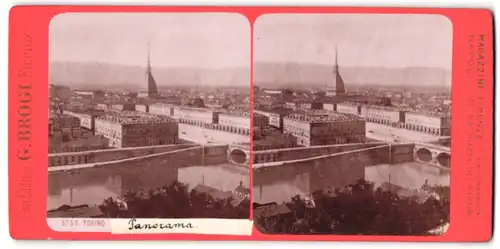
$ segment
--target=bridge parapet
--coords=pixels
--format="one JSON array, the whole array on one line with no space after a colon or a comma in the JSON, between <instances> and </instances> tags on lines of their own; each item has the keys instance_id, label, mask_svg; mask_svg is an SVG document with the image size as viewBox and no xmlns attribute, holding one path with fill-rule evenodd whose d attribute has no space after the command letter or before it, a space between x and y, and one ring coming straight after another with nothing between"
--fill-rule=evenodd
<instances>
[{"instance_id":1,"label":"bridge parapet","mask_svg":"<svg viewBox=\"0 0 500 249\"><path fill-rule=\"evenodd\" d=\"M299 148L259 151L253 153L254 161L253 168L265 167L279 165L283 165L298 162L304 160L312 162L319 160L320 158L338 155L348 153L358 154L363 153L369 157L374 158L373 165L377 163L390 164L398 164L415 161L418 162L446 168L450 168L450 148L431 144L411 143L385 144L387 143L372 143L370 144L350 144L326 146L317 146L305 148Z\"/></svg>"},{"instance_id":2,"label":"bridge parapet","mask_svg":"<svg viewBox=\"0 0 500 249\"><path fill-rule=\"evenodd\" d=\"M73 165L66 165L49 167L49 172L53 172L77 170L89 168L106 167L133 167L137 166L142 167L148 167L154 165L164 165L167 167L177 168L198 165L202 165L203 161L202 158L202 146L183 149L175 151L172 151L155 154L117 160L93 163Z\"/></svg>"},{"instance_id":3,"label":"bridge parapet","mask_svg":"<svg viewBox=\"0 0 500 249\"><path fill-rule=\"evenodd\" d=\"M127 148L112 149L98 150L63 153L53 153L48 155L48 166L50 167L64 165L72 165L103 162L118 160L162 153L172 151L189 148L193 148L200 145L194 144L171 144L169 145L163 145L139 147Z\"/></svg>"},{"instance_id":4,"label":"bridge parapet","mask_svg":"<svg viewBox=\"0 0 500 249\"><path fill-rule=\"evenodd\" d=\"M69 171L74 170L79 170L87 168L106 167L118 166L123 167L131 166L146 167L154 165L163 165L166 167L179 168L193 166L207 166L227 163L227 157L228 145L214 145L202 146L198 145L197 147L186 148L173 151L169 151L156 154L145 155L143 156L109 161L72 165L62 165L49 167L49 172Z\"/></svg>"},{"instance_id":5,"label":"bridge parapet","mask_svg":"<svg viewBox=\"0 0 500 249\"><path fill-rule=\"evenodd\" d=\"M262 163L271 162L286 161L309 158L314 157L334 154L342 152L375 147L383 145L386 145L386 143L380 142L376 142L372 143L364 143L342 144L331 145L317 146L306 147L290 148L269 150L255 151L253 153L253 163L257 164Z\"/></svg>"}]
</instances>

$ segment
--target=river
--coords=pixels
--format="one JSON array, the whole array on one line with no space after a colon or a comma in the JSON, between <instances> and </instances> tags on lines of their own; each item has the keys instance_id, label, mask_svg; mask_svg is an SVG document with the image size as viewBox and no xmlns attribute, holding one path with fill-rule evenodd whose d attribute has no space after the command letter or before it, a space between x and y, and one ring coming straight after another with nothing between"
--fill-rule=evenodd
<instances>
[{"instance_id":1,"label":"river","mask_svg":"<svg viewBox=\"0 0 500 249\"><path fill-rule=\"evenodd\" d=\"M104 199L110 197L116 198L123 195L129 191L142 189L147 190L153 187L160 187L166 184L169 184L176 180L187 184L191 189L198 184L203 184L224 191L232 191L241 183L248 188L249 184L249 170L247 167L229 164L222 165L200 166L196 166L181 168L177 170L167 166L161 165L134 167L122 167L118 166L82 169L77 171L57 172L49 173L48 188L47 210L55 209L63 205L96 205L101 204Z\"/></svg>"},{"instance_id":2,"label":"river","mask_svg":"<svg viewBox=\"0 0 500 249\"><path fill-rule=\"evenodd\" d=\"M320 175L315 172L308 172L304 170L296 169L288 169L270 168L261 173L258 172L254 174L253 201L259 203L265 203L274 202L281 203L289 201L292 196L299 195L305 195L312 192L311 186L318 186L318 183L323 184L322 188L328 188L328 185L342 186L346 185L348 181L353 181L356 176L346 175L346 171L339 170L338 174L334 174L327 180L313 177ZM369 166L364 168L364 179L374 183L376 188L385 182L411 189L419 189L426 181L430 185L434 185L449 186L450 180L449 170L436 167L416 162L390 165L379 165ZM292 166L283 166L286 167L294 167ZM314 171L318 169L310 169ZM266 179L259 179L259 177Z\"/></svg>"}]
</instances>

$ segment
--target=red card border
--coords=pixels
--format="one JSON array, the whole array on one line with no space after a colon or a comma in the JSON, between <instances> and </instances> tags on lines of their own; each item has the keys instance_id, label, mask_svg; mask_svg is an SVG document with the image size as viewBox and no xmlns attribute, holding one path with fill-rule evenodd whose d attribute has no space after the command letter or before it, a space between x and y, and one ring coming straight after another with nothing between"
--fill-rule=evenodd
<instances>
[{"instance_id":1,"label":"red card border","mask_svg":"<svg viewBox=\"0 0 500 249\"><path fill-rule=\"evenodd\" d=\"M492 235L493 134L493 14L487 9L406 8L366 7L160 7L138 6L14 6L10 12L9 35L9 219L11 236L16 239L70 239L93 240L265 240L288 241L293 240L338 241L488 241ZM72 233L51 231L46 222L47 170L47 148L48 144L47 131L48 109L48 27L51 19L56 15L68 12L216 12L239 13L246 16L251 24L261 15L275 13L349 13L394 14L436 14L446 16L453 24L452 102L453 101L452 139L451 204L451 220L449 229L443 236L364 236L352 235L348 236L326 235L264 235L255 230L251 236L194 235L182 234L153 234L119 235L108 233ZM483 97L485 113L492 114L484 116L484 138L482 144L474 143L475 155L483 158L478 176L482 177L480 190L482 215L478 217L468 217L466 211L467 173L465 169L467 136L467 115L476 113L468 112L467 99ZM17 152L29 144L17 141L18 124L19 88L24 82L32 84L32 98L29 104L33 111L31 116L32 136L30 146L31 158L28 162L17 159ZM468 38L470 34L485 34L485 88L480 89L467 78ZM32 63L32 68L27 70L34 75L28 79L19 76L28 61ZM32 49L30 61L22 56L31 38ZM31 192L21 192L21 184L31 185Z\"/></svg>"}]
</instances>

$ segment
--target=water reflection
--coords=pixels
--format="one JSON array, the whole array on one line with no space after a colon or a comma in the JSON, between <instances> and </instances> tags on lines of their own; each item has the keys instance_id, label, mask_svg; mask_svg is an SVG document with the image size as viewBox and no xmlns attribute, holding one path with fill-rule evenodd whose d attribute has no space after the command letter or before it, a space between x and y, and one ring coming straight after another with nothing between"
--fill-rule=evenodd
<instances>
[{"instance_id":1,"label":"water reflection","mask_svg":"<svg viewBox=\"0 0 500 249\"><path fill-rule=\"evenodd\" d=\"M430 185L434 185L449 186L450 178L449 170L427 165L425 164L414 162L395 165L379 165L365 168L365 179L368 181L374 182L376 187L385 182L389 182L402 187L412 189L418 189L427 182Z\"/></svg>"},{"instance_id":2,"label":"water reflection","mask_svg":"<svg viewBox=\"0 0 500 249\"><path fill-rule=\"evenodd\" d=\"M198 184L202 184L219 189L223 191L232 191L242 182L244 187L249 187L249 171L247 167L227 164L222 165L206 166L196 166L177 169L174 167L166 165L144 166L139 167L121 166L83 169L79 171L49 173L49 189L47 205L48 210L57 208L63 205L84 205L82 204L94 205L101 204L104 198L112 197L116 198L130 191L143 189L144 190L154 187L159 187L166 184L169 184L176 180L186 183L192 188Z\"/></svg>"},{"instance_id":3,"label":"water reflection","mask_svg":"<svg viewBox=\"0 0 500 249\"><path fill-rule=\"evenodd\" d=\"M201 184L215 188L224 191L232 191L242 182L244 187L249 188L249 167L237 166L229 164L224 165L210 166L211 167L201 166L197 166L182 168L178 170L178 180L188 184L190 188L194 188L197 184Z\"/></svg>"},{"instance_id":4,"label":"water reflection","mask_svg":"<svg viewBox=\"0 0 500 249\"><path fill-rule=\"evenodd\" d=\"M306 167L283 166L286 168L278 168L260 169L254 171L253 201L259 203L265 203L274 202L281 203L289 201L292 196L308 194L319 188L325 189L333 186L333 188L343 186L356 179L364 178L365 180L373 182L376 188L385 182L412 189L419 189L426 181L430 185L436 185L449 186L450 180L449 170L437 168L437 167L415 162L401 164L389 165L384 164L380 165L364 167L364 171L348 170L330 170L331 172L326 173L326 166L314 167L307 167L308 170L303 169Z\"/></svg>"}]
</instances>

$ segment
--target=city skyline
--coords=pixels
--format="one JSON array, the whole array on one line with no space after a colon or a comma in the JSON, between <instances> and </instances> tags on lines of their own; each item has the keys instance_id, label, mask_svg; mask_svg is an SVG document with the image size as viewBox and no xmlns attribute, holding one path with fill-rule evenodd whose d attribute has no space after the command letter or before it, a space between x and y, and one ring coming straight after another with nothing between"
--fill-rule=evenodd
<instances>
[{"instance_id":1,"label":"city skyline","mask_svg":"<svg viewBox=\"0 0 500 249\"><path fill-rule=\"evenodd\" d=\"M452 56L452 24L446 17L438 15L392 14L269 14L258 17L254 25L254 63L265 62L281 62L310 63L326 65L334 65L335 47L338 47L339 67L381 67L392 68L415 67L427 67L451 70Z\"/></svg>"},{"instance_id":2,"label":"city skyline","mask_svg":"<svg viewBox=\"0 0 500 249\"><path fill-rule=\"evenodd\" d=\"M148 43L151 51L151 63L153 68L172 67L187 67L217 69L231 67L250 67L250 25L247 19L239 14L227 13L68 13L58 15L52 19L49 29L49 62L65 61L76 62L94 62L146 67Z\"/></svg>"}]
</instances>

